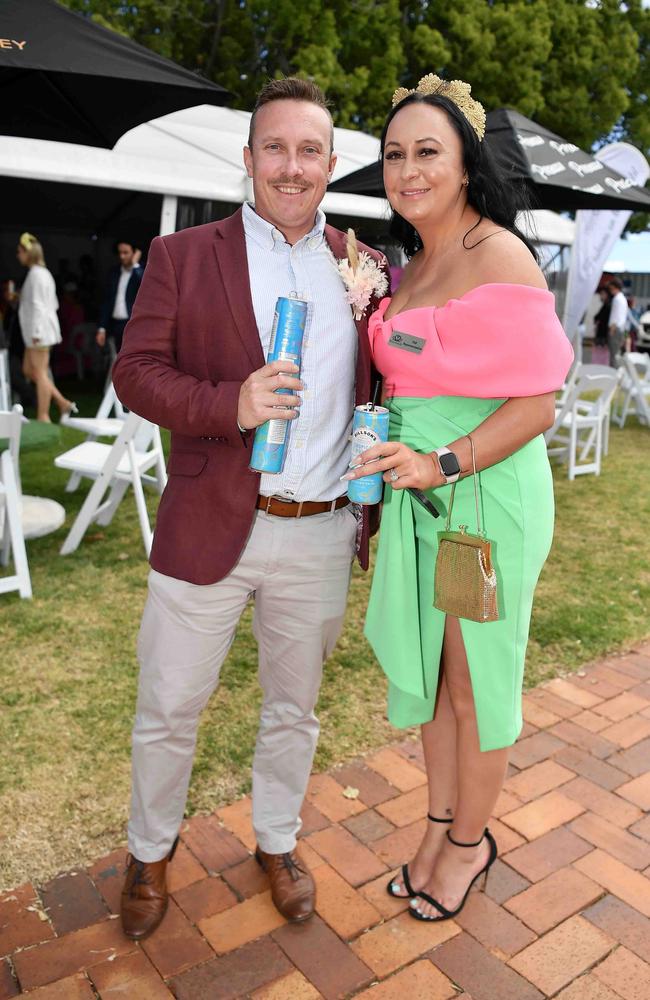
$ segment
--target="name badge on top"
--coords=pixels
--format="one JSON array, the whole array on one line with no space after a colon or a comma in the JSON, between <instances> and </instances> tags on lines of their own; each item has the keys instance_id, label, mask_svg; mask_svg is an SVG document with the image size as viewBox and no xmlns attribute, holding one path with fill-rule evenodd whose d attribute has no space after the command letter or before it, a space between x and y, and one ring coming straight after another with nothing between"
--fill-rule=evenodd
<instances>
[{"instance_id":1,"label":"name badge on top","mask_svg":"<svg viewBox=\"0 0 650 1000\"><path fill-rule=\"evenodd\" d=\"M426 339L395 330L391 335L388 341L388 346L394 347L400 349L414 353L421 354L426 343Z\"/></svg>"}]
</instances>

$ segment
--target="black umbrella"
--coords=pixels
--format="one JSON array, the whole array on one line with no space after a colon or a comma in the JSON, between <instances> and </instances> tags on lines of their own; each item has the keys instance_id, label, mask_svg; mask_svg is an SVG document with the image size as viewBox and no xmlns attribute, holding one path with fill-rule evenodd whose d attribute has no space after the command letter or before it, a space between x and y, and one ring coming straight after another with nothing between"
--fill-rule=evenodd
<instances>
[{"instance_id":1,"label":"black umbrella","mask_svg":"<svg viewBox=\"0 0 650 1000\"><path fill-rule=\"evenodd\" d=\"M528 186L534 206L555 211L571 211L581 209L604 209L640 211L650 211L650 192L638 187L587 153L512 109L498 109L488 113L485 139L509 180L524 181ZM330 185L330 190L384 197L381 165L375 162L342 178Z\"/></svg>"},{"instance_id":2,"label":"black umbrella","mask_svg":"<svg viewBox=\"0 0 650 1000\"><path fill-rule=\"evenodd\" d=\"M204 104L223 105L230 95L227 91L124 37L104 28L51 0L0 0L0 93L1 99L0 134L69 142L110 148L124 132L146 121L186 107Z\"/></svg>"}]
</instances>

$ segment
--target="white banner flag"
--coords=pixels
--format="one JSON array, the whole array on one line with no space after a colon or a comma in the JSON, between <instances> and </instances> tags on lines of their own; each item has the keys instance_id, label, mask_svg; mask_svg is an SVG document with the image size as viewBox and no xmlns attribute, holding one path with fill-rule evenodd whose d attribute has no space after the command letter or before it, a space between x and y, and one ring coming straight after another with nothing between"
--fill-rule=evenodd
<instances>
[{"instance_id":1,"label":"white banner flag","mask_svg":"<svg viewBox=\"0 0 650 1000\"><path fill-rule=\"evenodd\" d=\"M579 210L576 214L576 226L568 277L563 323L567 337L573 339L578 326L597 287L606 261L612 248L620 236L632 212L626 211L595 210ZM650 165L639 149L627 143L613 143L599 150L595 155L597 159L637 185L642 188L650 173Z\"/></svg>"}]
</instances>

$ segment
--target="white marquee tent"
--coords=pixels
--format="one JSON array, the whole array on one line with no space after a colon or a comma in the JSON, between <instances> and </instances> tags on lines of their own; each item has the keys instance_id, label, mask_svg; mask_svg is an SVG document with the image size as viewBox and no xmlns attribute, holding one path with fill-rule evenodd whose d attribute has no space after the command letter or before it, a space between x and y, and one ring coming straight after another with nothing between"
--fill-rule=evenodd
<instances>
[{"instance_id":1,"label":"white marquee tent","mask_svg":"<svg viewBox=\"0 0 650 1000\"><path fill-rule=\"evenodd\" d=\"M251 196L250 185L243 167L242 150L247 138L250 113L204 105L171 114L139 126L125 134L112 150L32 139L5 137L0 145L0 176L24 183L43 182L148 194L161 196L159 231L163 234L173 232L177 225L177 207L180 197L236 204ZM338 156L335 179L371 162L378 154L378 139L361 132L337 128L335 132L335 150ZM327 214L353 219L381 220L388 216L388 204L381 199L358 195L331 192L326 194L323 207ZM532 226L523 219L522 224L539 242L567 246L572 242L574 225L572 221L543 210L533 212Z\"/></svg>"}]
</instances>

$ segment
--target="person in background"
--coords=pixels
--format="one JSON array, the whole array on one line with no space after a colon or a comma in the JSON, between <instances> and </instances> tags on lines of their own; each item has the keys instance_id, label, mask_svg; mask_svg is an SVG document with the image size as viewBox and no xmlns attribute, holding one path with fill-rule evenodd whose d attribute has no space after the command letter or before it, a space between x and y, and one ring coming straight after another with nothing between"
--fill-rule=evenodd
<instances>
[{"instance_id":1,"label":"person in background","mask_svg":"<svg viewBox=\"0 0 650 1000\"><path fill-rule=\"evenodd\" d=\"M608 289L612 297L608 328L609 365L614 368L618 366L620 355L625 346L625 341L628 317L628 306L626 298L622 290L623 284L619 277L613 277L608 283Z\"/></svg>"},{"instance_id":2,"label":"person in background","mask_svg":"<svg viewBox=\"0 0 650 1000\"><path fill-rule=\"evenodd\" d=\"M8 334L15 312L15 289L13 280L7 279L0 282L0 348L5 348L8 344Z\"/></svg>"},{"instance_id":3,"label":"person in background","mask_svg":"<svg viewBox=\"0 0 650 1000\"><path fill-rule=\"evenodd\" d=\"M85 317L83 307L79 301L77 285L73 282L68 282L63 288L60 299L59 312L59 317L63 342L67 345L73 329L78 325L84 322Z\"/></svg>"},{"instance_id":4,"label":"person in background","mask_svg":"<svg viewBox=\"0 0 650 1000\"><path fill-rule=\"evenodd\" d=\"M61 298L65 284L77 283L78 278L71 266L68 258L59 258L56 273L52 276L54 277L57 294Z\"/></svg>"},{"instance_id":5,"label":"person in background","mask_svg":"<svg viewBox=\"0 0 650 1000\"><path fill-rule=\"evenodd\" d=\"M19 402L25 409L27 406L36 407L36 396L35 389L31 382L26 379L23 373L23 362L25 347L20 331L18 316L19 295L15 288L15 282L11 279L6 279L0 285L0 323L2 330L0 337L0 348L8 350L8 357L10 389L12 402Z\"/></svg>"},{"instance_id":6,"label":"person in background","mask_svg":"<svg viewBox=\"0 0 650 1000\"><path fill-rule=\"evenodd\" d=\"M37 419L42 422L50 422L49 411L52 399L59 408L62 417L77 410L75 403L64 397L55 386L49 371L49 359L51 347L61 342L61 333L57 314L58 304L54 279L46 266L42 246L36 237L26 232L21 235L17 249L17 259L29 271L21 289L18 315L25 348L23 363L23 373L26 379L34 383L37 395Z\"/></svg>"},{"instance_id":7,"label":"person in background","mask_svg":"<svg viewBox=\"0 0 650 1000\"><path fill-rule=\"evenodd\" d=\"M640 324L641 311L636 305L636 300L634 296L629 296L627 299L628 309L626 339L625 342L625 348L628 353L636 349L636 339Z\"/></svg>"},{"instance_id":8,"label":"person in background","mask_svg":"<svg viewBox=\"0 0 650 1000\"><path fill-rule=\"evenodd\" d=\"M144 269L140 263L141 251L131 242L122 239L115 245L120 264L111 269L105 296L101 310L99 327L96 336L97 344L103 348L107 338L112 338L116 353L120 350L125 327L130 317L135 299L140 286Z\"/></svg>"},{"instance_id":9,"label":"person in background","mask_svg":"<svg viewBox=\"0 0 650 1000\"><path fill-rule=\"evenodd\" d=\"M598 289L598 294L601 300L601 307L594 317L594 342L595 346L603 347L607 345L607 339L609 323L609 317L611 306L611 296L607 287L602 287Z\"/></svg>"}]
</instances>

